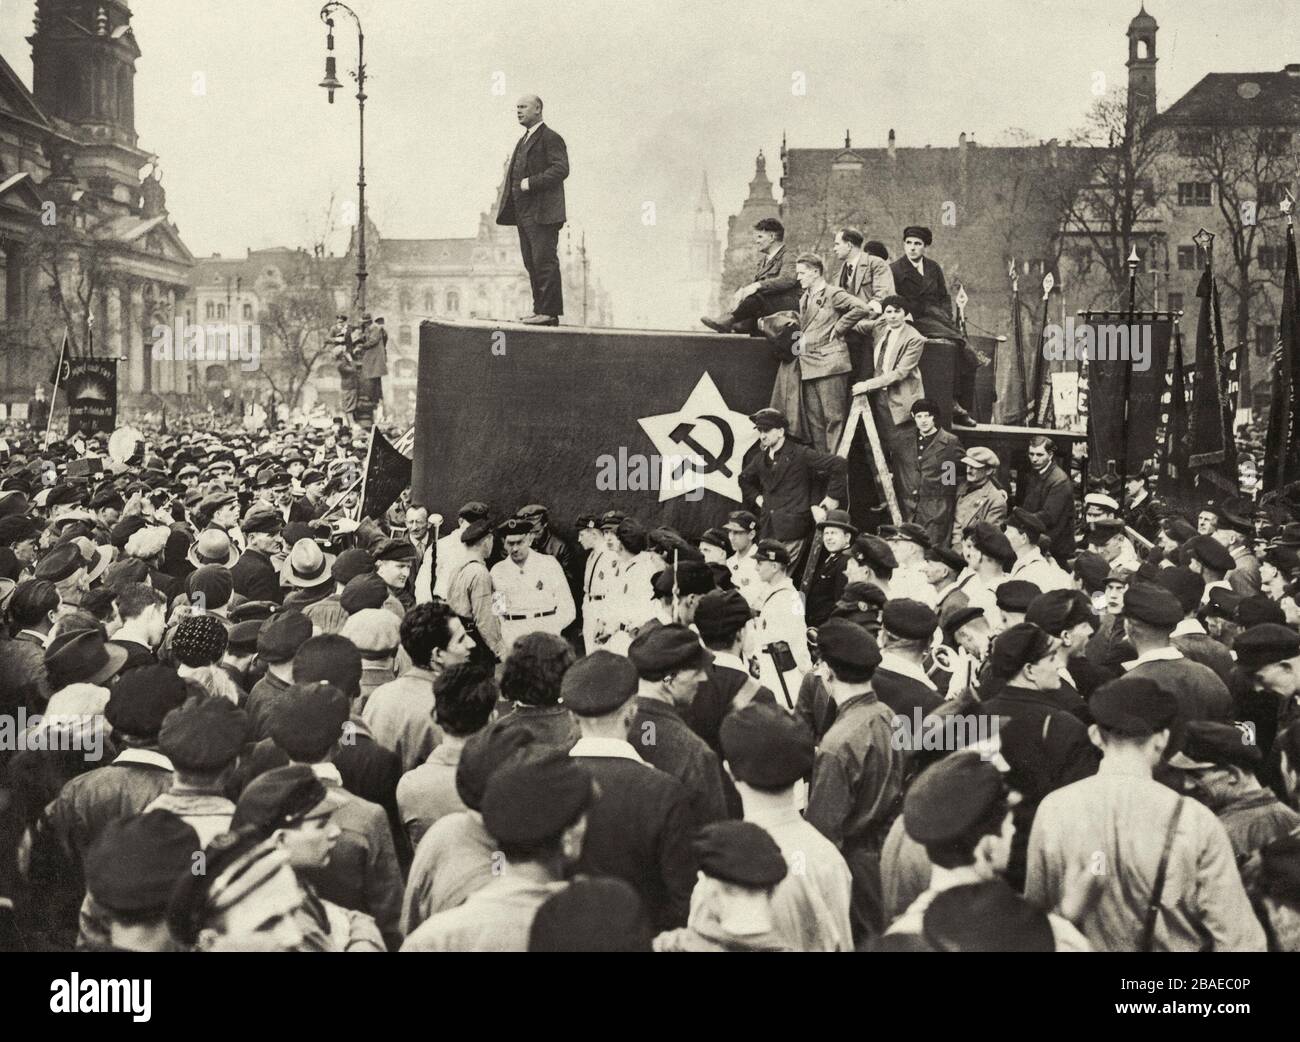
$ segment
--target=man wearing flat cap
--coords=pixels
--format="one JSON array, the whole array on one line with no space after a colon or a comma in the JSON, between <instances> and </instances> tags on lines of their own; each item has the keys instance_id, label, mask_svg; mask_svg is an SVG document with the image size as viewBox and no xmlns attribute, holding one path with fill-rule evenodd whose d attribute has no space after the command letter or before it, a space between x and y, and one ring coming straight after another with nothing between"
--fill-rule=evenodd
<instances>
[{"instance_id":1,"label":"man wearing flat cap","mask_svg":"<svg viewBox=\"0 0 1300 1042\"><path fill-rule=\"evenodd\" d=\"M599 649L574 663L564 675L561 690L562 703L576 716L583 735L568 754L591 773L601 793L589 813L579 870L588 874L619 877L632 885L640 896L657 932L685 925L696 868L690 845L694 825L688 792L676 777L647 764L627 739L637 714L638 675L629 658Z\"/></svg>"},{"instance_id":2,"label":"man wearing flat cap","mask_svg":"<svg viewBox=\"0 0 1300 1042\"><path fill-rule=\"evenodd\" d=\"M930 606L908 598L889 599L881 614L880 648L881 660L872 677L872 687L880 701L901 716L911 721L915 712L925 715L940 707L943 700L924 666L924 658L929 652L940 619Z\"/></svg>"},{"instance_id":3,"label":"man wearing flat cap","mask_svg":"<svg viewBox=\"0 0 1300 1042\"><path fill-rule=\"evenodd\" d=\"M1001 461L992 450L982 446L975 446L966 451L960 462L964 467L965 480L958 486L951 537L952 548L960 553L964 530L976 522L983 521L1000 526L1007 515L1007 494L995 481Z\"/></svg>"},{"instance_id":4,"label":"man wearing flat cap","mask_svg":"<svg viewBox=\"0 0 1300 1042\"><path fill-rule=\"evenodd\" d=\"M722 722L721 739L727 769L736 784L744 809L744 819L765 829L777 843L791 870L773 892L772 907L775 929L794 951L853 951L850 917L852 878L847 864L836 847L800 814L795 801L795 785L811 773L815 752L815 738L802 721L769 703L753 702L730 713Z\"/></svg>"},{"instance_id":5,"label":"man wearing flat cap","mask_svg":"<svg viewBox=\"0 0 1300 1042\"><path fill-rule=\"evenodd\" d=\"M1070 589L1073 585L1071 578L1059 565L1043 556L1038 540L1047 532L1041 516L1016 506L1005 520L1004 532L1015 553L1016 559L1007 578L1014 580L1022 580L1033 583L1041 592Z\"/></svg>"},{"instance_id":6,"label":"man wearing flat cap","mask_svg":"<svg viewBox=\"0 0 1300 1042\"><path fill-rule=\"evenodd\" d=\"M280 534L285 522L275 509L259 505L249 510L241 525L245 538L245 550L230 570L234 581L234 592L249 600L268 600L279 603L283 600L284 592L280 585L279 571L271 559L284 550Z\"/></svg>"},{"instance_id":7,"label":"man wearing flat cap","mask_svg":"<svg viewBox=\"0 0 1300 1042\"><path fill-rule=\"evenodd\" d=\"M1220 526L1212 537L1220 542L1229 553L1233 561L1233 568L1228 571L1226 578L1234 590L1244 597L1259 593L1261 589L1260 561L1251 551L1250 542L1254 535L1254 525L1249 515L1250 505L1233 503L1230 509L1226 503Z\"/></svg>"},{"instance_id":8,"label":"man wearing flat cap","mask_svg":"<svg viewBox=\"0 0 1300 1042\"><path fill-rule=\"evenodd\" d=\"M533 521L512 517L497 528L509 556L491 567L490 574L500 612L501 645L508 651L518 637L538 630L558 635L575 620L576 612L568 579L557 558L532 549ZM647 603L647 618L651 609Z\"/></svg>"},{"instance_id":9,"label":"man wearing flat cap","mask_svg":"<svg viewBox=\"0 0 1300 1042\"><path fill-rule=\"evenodd\" d=\"M705 668L705 679L701 682L685 716L690 727L720 756L722 752L719 735L721 723L729 712L755 701L776 705L776 696L752 677L742 656L752 630L750 623L754 615L745 598L738 590L713 590L701 597L695 613L694 626L703 644L713 654L713 660Z\"/></svg>"},{"instance_id":10,"label":"man wearing flat cap","mask_svg":"<svg viewBox=\"0 0 1300 1042\"><path fill-rule=\"evenodd\" d=\"M818 630L820 669L837 710L835 721L822 740L814 762L806 818L841 851L853 877L851 916L855 945L880 933L885 927L880 874L880 852L901 798L906 754L894 744L895 713L877 698L872 686L873 676L882 659L875 642L862 628L844 619L831 619Z\"/></svg>"},{"instance_id":11,"label":"man wearing flat cap","mask_svg":"<svg viewBox=\"0 0 1300 1042\"><path fill-rule=\"evenodd\" d=\"M1067 894L1067 888L1091 866L1101 866L1109 883L1096 888L1095 901L1077 925L1097 951L1264 951L1267 942L1242 885L1228 835L1210 809L1153 780L1152 773L1170 751L1170 737L1180 715L1177 700L1151 680L1130 675L1099 687L1089 705L1095 720L1088 733L1104 757L1096 774L1049 793L1039 806L1029 843L1025 898L1042 908L1058 907Z\"/></svg>"}]
</instances>

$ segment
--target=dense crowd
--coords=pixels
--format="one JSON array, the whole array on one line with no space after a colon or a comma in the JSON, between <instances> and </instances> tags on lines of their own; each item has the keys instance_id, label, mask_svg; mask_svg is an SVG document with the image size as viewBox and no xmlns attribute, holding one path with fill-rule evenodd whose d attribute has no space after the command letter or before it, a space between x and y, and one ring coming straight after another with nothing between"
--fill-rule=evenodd
<instances>
[{"instance_id":1,"label":"dense crowd","mask_svg":"<svg viewBox=\"0 0 1300 1042\"><path fill-rule=\"evenodd\" d=\"M352 520L365 439L346 426L154 431L120 463L102 436L43 444L38 431L10 428L0 469L0 769L0 943L9 949L393 951L530 950L1300 950L1300 608L1300 494L1215 503L1186 518L1153 499L1146 474L1076 497L1046 438L1033 443L1023 487L1003 489L999 459L986 448L962 452L966 478L941 529L912 521L864 533L843 509L843 463L785 438L787 423L767 409L754 416L761 442L742 479L748 502L717 528L685 534L616 511L553 519L543 504L465 503L447 523L405 493L383 517ZM795 495L773 473L803 482Z\"/></svg>"}]
</instances>

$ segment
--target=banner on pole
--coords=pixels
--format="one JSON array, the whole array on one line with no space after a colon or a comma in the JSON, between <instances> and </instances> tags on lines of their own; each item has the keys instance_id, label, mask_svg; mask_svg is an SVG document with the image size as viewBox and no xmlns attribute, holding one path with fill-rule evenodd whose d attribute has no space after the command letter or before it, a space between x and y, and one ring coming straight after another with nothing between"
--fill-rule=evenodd
<instances>
[{"instance_id":1,"label":"banner on pole","mask_svg":"<svg viewBox=\"0 0 1300 1042\"><path fill-rule=\"evenodd\" d=\"M64 382L69 414L68 431L70 436L77 433L88 435L98 433L110 433L117 428L117 359L103 358L73 358L65 361L67 372Z\"/></svg>"}]
</instances>

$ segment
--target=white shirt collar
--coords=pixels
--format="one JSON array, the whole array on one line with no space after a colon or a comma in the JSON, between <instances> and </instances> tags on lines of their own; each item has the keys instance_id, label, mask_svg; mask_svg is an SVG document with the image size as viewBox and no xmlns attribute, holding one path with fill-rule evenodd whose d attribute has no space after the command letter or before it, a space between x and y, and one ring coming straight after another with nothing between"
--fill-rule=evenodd
<instances>
[{"instance_id":1,"label":"white shirt collar","mask_svg":"<svg viewBox=\"0 0 1300 1042\"><path fill-rule=\"evenodd\" d=\"M53 631L51 629L50 633L43 634L33 629L26 628L19 631L22 633L26 633L38 638L42 645L47 647L50 641L50 637Z\"/></svg>"},{"instance_id":2,"label":"white shirt collar","mask_svg":"<svg viewBox=\"0 0 1300 1042\"><path fill-rule=\"evenodd\" d=\"M1162 661L1182 659L1183 655L1176 647L1168 646L1141 653L1136 660L1123 664L1125 670L1130 670L1148 662Z\"/></svg>"},{"instance_id":3,"label":"white shirt collar","mask_svg":"<svg viewBox=\"0 0 1300 1042\"><path fill-rule=\"evenodd\" d=\"M337 786L343 786L341 775L337 767L331 762L324 763L316 763L310 765L314 774L323 782Z\"/></svg>"},{"instance_id":4,"label":"white shirt collar","mask_svg":"<svg viewBox=\"0 0 1300 1042\"><path fill-rule=\"evenodd\" d=\"M622 758L645 764L644 760L630 743L621 739L593 736L582 736L575 744L568 755L575 757L586 756L606 758Z\"/></svg>"},{"instance_id":5,"label":"white shirt collar","mask_svg":"<svg viewBox=\"0 0 1300 1042\"><path fill-rule=\"evenodd\" d=\"M1207 631L1199 620L1195 618L1187 618L1178 623L1171 633L1171 637L1190 635L1208 635Z\"/></svg>"},{"instance_id":6,"label":"white shirt collar","mask_svg":"<svg viewBox=\"0 0 1300 1042\"><path fill-rule=\"evenodd\" d=\"M169 758L160 752L155 750L136 748L127 748L118 755L113 762L115 764L130 763L160 767L171 772L174 768Z\"/></svg>"},{"instance_id":7,"label":"white shirt collar","mask_svg":"<svg viewBox=\"0 0 1300 1042\"><path fill-rule=\"evenodd\" d=\"M877 669L892 672L915 680L923 684L932 691L937 690L936 686L921 668L890 650L886 649L881 652L881 661Z\"/></svg>"},{"instance_id":8,"label":"white shirt collar","mask_svg":"<svg viewBox=\"0 0 1300 1042\"><path fill-rule=\"evenodd\" d=\"M531 127L529 127L525 134L525 139L531 136L542 126L544 121L539 121Z\"/></svg>"},{"instance_id":9,"label":"white shirt collar","mask_svg":"<svg viewBox=\"0 0 1300 1042\"><path fill-rule=\"evenodd\" d=\"M748 669L743 660L736 656L727 652L716 651L712 652L715 665L731 669L748 674Z\"/></svg>"}]
</instances>

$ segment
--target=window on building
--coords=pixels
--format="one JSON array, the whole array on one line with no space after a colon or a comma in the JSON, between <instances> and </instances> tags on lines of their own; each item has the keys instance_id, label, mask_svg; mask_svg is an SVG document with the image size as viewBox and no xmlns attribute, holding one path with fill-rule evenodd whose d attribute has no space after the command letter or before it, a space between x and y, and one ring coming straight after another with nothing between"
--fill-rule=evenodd
<instances>
[{"instance_id":1,"label":"window on building","mask_svg":"<svg viewBox=\"0 0 1300 1042\"><path fill-rule=\"evenodd\" d=\"M244 320L251 321L253 317L253 308L251 303L244 303L242 312Z\"/></svg>"},{"instance_id":2,"label":"window on building","mask_svg":"<svg viewBox=\"0 0 1300 1042\"><path fill-rule=\"evenodd\" d=\"M1213 134L1209 131L1194 130L1178 133L1178 149L1180 154L1186 156L1198 156L1203 155L1211 151L1213 143Z\"/></svg>"},{"instance_id":3,"label":"window on building","mask_svg":"<svg viewBox=\"0 0 1300 1042\"><path fill-rule=\"evenodd\" d=\"M408 290L404 289L399 294L399 308L400 312L405 313L409 312L412 307L412 298L411 294Z\"/></svg>"},{"instance_id":4,"label":"window on building","mask_svg":"<svg viewBox=\"0 0 1300 1042\"><path fill-rule=\"evenodd\" d=\"M1139 182L1138 186L1145 206L1154 206L1156 201L1156 194L1153 179L1144 179Z\"/></svg>"},{"instance_id":5,"label":"window on building","mask_svg":"<svg viewBox=\"0 0 1300 1042\"><path fill-rule=\"evenodd\" d=\"M1261 150L1267 155L1283 155L1290 151L1291 144L1291 132L1283 131L1264 130L1261 137Z\"/></svg>"},{"instance_id":6,"label":"window on building","mask_svg":"<svg viewBox=\"0 0 1300 1042\"><path fill-rule=\"evenodd\" d=\"M1275 326L1270 324L1257 324L1255 328L1256 354L1262 357L1268 356L1275 350L1277 343L1277 331Z\"/></svg>"},{"instance_id":7,"label":"window on building","mask_svg":"<svg viewBox=\"0 0 1300 1042\"><path fill-rule=\"evenodd\" d=\"M1257 260L1259 267L1263 270L1279 270L1283 268L1285 263L1285 252L1283 247L1262 245L1258 247Z\"/></svg>"},{"instance_id":8,"label":"window on building","mask_svg":"<svg viewBox=\"0 0 1300 1042\"><path fill-rule=\"evenodd\" d=\"M227 306L224 304L217 304L217 317L219 320L223 320L227 318Z\"/></svg>"},{"instance_id":9,"label":"window on building","mask_svg":"<svg viewBox=\"0 0 1300 1042\"><path fill-rule=\"evenodd\" d=\"M210 301L205 304L205 319L213 319L215 316L215 306L213 302Z\"/></svg>"},{"instance_id":10,"label":"window on building","mask_svg":"<svg viewBox=\"0 0 1300 1042\"><path fill-rule=\"evenodd\" d=\"M412 342L412 331L409 324L402 324L399 329L399 344L402 346L410 346Z\"/></svg>"},{"instance_id":11,"label":"window on building","mask_svg":"<svg viewBox=\"0 0 1300 1042\"><path fill-rule=\"evenodd\" d=\"M1171 311L1182 311L1184 307L1184 295L1181 293L1170 293L1168 296L1168 309Z\"/></svg>"},{"instance_id":12,"label":"window on building","mask_svg":"<svg viewBox=\"0 0 1300 1042\"><path fill-rule=\"evenodd\" d=\"M1177 247L1177 259L1178 269L1184 271L1198 270L1199 266L1199 247L1195 245L1182 245Z\"/></svg>"},{"instance_id":13,"label":"window on building","mask_svg":"<svg viewBox=\"0 0 1300 1042\"><path fill-rule=\"evenodd\" d=\"M187 325L193 323L193 315L192 310L187 308L185 311L185 321Z\"/></svg>"},{"instance_id":14,"label":"window on building","mask_svg":"<svg viewBox=\"0 0 1300 1042\"><path fill-rule=\"evenodd\" d=\"M1210 206L1212 201L1212 187L1210 182L1179 182L1178 187L1178 206Z\"/></svg>"},{"instance_id":15,"label":"window on building","mask_svg":"<svg viewBox=\"0 0 1300 1042\"><path fill-rule=\"evenodd\" d=\"M451 314L459 314L460 308L460 297L458 292L454 291L449 291L446 295L446 304L445 311Z\"/></svg>"},{"instance_id":16,"label":"window on building","mask_svg":"<svg viewBox=\"0 0 1300 1042\"><path fill-rule=\"evenodd\" d=\"M1284 199L1289 186L1286 182L1277 182L1261 182L1258 187L1257 196L1257 201L1260 206L1276 206Z\"/></svg>"},{"instance_id":17,"label":"window on building","mask_svg":"<svg viewBox=\"0 0 1300 1042\"><path fill-rule=\"evenodd\" d=\"M435 295L432 291L425 291L423 298L423 307L424 311L431 314L436 310Z\"/></svg>"}]
</instances>

